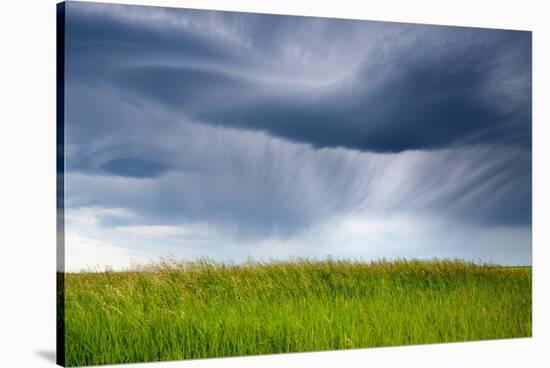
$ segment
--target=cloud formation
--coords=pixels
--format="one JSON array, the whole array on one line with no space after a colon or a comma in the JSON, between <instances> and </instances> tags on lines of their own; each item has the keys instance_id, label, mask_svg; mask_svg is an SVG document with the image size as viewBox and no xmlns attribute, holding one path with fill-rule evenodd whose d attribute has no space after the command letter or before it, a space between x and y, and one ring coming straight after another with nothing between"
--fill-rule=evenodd
<instances>
[{"instance_id":1,"label":"cloud formation","mask_svg":"<svg viewBox=\"0 0 550 368\"><path fill-rule=\"evenodd\" d=\"M434 149L464 145L509 143L529 148L530 142L531 34L526 32L388 23L374 27L368 22L346 21L213 12L218 21L230 29L247 22L271 31L270 36L250 34L240 42L231 42L225 37L214 37L204 30L187 26L174 33L174 27L156 27L162 18L154 19L148 27L123 15L90 15L76 18L70 26L72 43L77 44L75 68L90 61L89 52L106 59L99 67L104 81L139 101L154 101L196 122L262 131L269 134L318 147L343 147L365 151L398 152L410 149ZM357 56L354 66L345 58L332 57L331 75L321 77L315 84L299 65L292 67L283 61L306 59L312 63L334 53L333 48L344 53L364 46L365 53L351 52ZM319 38L327 34L326 29L342 29L336 36L311 42L309 33L320 29ZM196 11L172 10L173 14L186 20L195 17ZM298 40L305 34L306 39L285 49L291 30ZM273 65L273 60L283 60L282 66ZM81 78L90 77L88 68Z\"/></svg>"},{"instance_id":2,"label":"cloud formation","mask_svg":"<svg viewBox=\"0 0 550 368\"><path fill-rule=\"evenodd\" d=\"M287 256L320 252L354 256L456 256L499 260L506 263L527 263L530 258L531 193L531 34L526 32L207 11L85 3L67 3L66 106L66 205L68 238L76 241L83 250L112 244L120 258L136 255L140 259L162 255Z\"/></svg>"}]
</instances>

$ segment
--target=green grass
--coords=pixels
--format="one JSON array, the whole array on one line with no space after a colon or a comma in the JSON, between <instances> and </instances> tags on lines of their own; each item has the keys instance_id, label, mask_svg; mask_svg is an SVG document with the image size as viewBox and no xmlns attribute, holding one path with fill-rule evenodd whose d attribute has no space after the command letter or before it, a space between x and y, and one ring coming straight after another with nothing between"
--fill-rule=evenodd
<instances>
[{"instance_id":1,"label":"green grass","mask_svg":"<svg viewBox=\"0 0 550 368\"><path fill-rule=\"evenodd\" d=\"M191 263L165 261L122 272L89 272L69 273L65 275L65 362L67 366L201 358L273 353L311 351L412 344L506 338L531 336L531 268L510 268L476 264L453 260L372 262L368 263L348 261L298 259L293 261L260 263L251 261L240 265L201 261Z\"/></svg>"}]
</instances>

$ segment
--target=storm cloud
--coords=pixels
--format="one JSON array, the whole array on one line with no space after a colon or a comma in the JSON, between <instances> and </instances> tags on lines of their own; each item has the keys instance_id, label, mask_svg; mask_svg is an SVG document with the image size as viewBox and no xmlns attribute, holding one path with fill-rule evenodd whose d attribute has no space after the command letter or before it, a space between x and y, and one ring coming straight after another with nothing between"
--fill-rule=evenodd
<instances>
[{"instance_id":1,"label":"storm cloud","mask_svg":"<svg viewBox=\"0 0 550 368\"><path fill-rule=\"evenodd\" d=\"M353 21L294 18L248 14L241 16L229 13L213 12L220 22L260 24L263 17L274 32L265 46L260 39L247 48L224 38L214 39L206 32L175 32L174 27L144 26L124 18L92 16L75 19L69 26L71 43L77 45L75 68L90 62L89 53L100 54L107 60L98 67L106 82L138 99L157 102L182 115L201 123L264 131L269 134L319 147L342 147L367 151L398 152L410 149L434 149L460 145L509 143L527 147L530 143L531 34L527 32L395 24L380 25L373 31L370 23ZM272 60L284 59L285 53L271 45L282 44L288 39L289 27L297 24L295 38L321 28L341 28L350 30L351 36L343 32L322 42L303 42L294 53L322 60L335 47L345 54L367 42L366 53L358 56L355 67L332 70L326 84L308 85L299 75L303 70L299 67L273 65ZM198 12L173 9L176 16L192 17ZM379 32L377 43L368 45L373 32Z\"/></svg>"},{"instance_id":2,"label":"storm cloud","mask_svg":"<svg viewBox=\"0 0 550 368\"><path fill-rule=\"evenodd\" d=\"M316 254L315 243L326 253L355 256L456 256L498 260L504 263L530 263L531 238L531 32L178 9L68 2L67 6L66 71L66 196L67 230L77 249L114 248L118 258L140 250L146 258L168 254L246 256L291 256L295 254ZM409 234L411 224L426 232Z\"/></svg>"}]
</instances>

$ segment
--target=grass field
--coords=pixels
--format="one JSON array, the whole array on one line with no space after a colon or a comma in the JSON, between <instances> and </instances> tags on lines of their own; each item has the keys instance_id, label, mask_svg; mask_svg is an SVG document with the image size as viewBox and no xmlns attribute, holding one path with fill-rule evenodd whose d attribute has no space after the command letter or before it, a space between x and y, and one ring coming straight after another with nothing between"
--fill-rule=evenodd
<instances>
[{"instance_id":1,"label":"grass field","mask_svg":"<svg viewBox=\"0 0 550 368\"><path fill-rule=\"evenodd\" d=\"M65 362L67 366L199 358L289 352L311 351L531 336L531 268L507 268L447 260L374 262L370 263L347 261L298 259L286 262L251 262L235 265L204 261L188 263L170 260L139 267L123 272L82 272L65 274Z\"/></svg>"}]
</instances>

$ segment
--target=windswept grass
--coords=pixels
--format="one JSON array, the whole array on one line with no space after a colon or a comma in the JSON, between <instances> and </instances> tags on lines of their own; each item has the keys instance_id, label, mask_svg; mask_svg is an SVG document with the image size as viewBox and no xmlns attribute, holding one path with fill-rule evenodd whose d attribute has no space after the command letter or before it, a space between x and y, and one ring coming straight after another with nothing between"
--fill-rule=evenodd
<instances>
[{"instance_id":1,"label":"windswept grass","mask_svg":"<svg viewBox=\"0 0 550 368\"><path fill-rule=\"evenodd\" d=\"M298 259L286 262L248 262L244 264L226 264L203 260L190 263L171 260L134 268L124 272L89 272L65 274L65 304L66 364L70 366L292 352L519 337L531 336L531 269L478 265L455 260L370 262Z\"/></svg>"}]
</instances>

